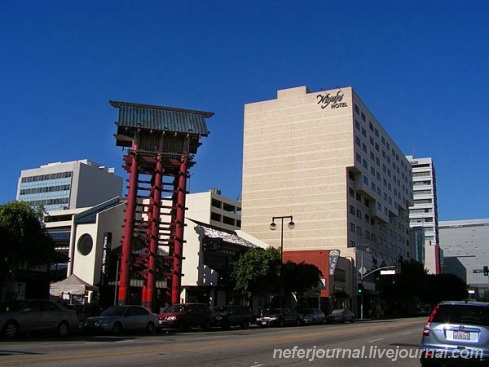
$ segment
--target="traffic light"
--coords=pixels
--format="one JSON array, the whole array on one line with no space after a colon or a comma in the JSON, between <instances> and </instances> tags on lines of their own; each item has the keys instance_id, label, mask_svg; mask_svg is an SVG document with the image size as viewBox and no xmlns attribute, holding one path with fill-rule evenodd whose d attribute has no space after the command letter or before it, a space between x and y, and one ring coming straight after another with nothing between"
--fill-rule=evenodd
<instances>
[{"instance_id":1,"label":"traffic light","mask_svg":"<svg viewBox=\"0 0 489 367\"><path fill-rule=\"evenodd\" d=\"M488 266L483 266L483 272L484 276L488 276L489 274L489 270Z\"/></svg>"},{"instance_id":2,"label":"traffic light","mask_svg":"<svg viewBox=\"0 0 489 367\"><path fill-rule=\"evenodd\" d=\"M364 293L364 285L362 284L358 284L357 294L358 293L360 295Z\"/></svg>"}]
</instances>

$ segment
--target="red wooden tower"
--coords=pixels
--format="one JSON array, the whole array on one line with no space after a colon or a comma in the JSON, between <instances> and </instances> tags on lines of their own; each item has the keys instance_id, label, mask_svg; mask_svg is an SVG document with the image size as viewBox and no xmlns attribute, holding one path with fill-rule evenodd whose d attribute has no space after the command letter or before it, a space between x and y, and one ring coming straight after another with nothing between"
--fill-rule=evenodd
<instances>
[{"instance_id":1,"label":"red wooden tower","mask_svg":"<svg viewBox=\"0 0 489 367\"><path fill-rule=\"evenodd\" d=\"M195 163L193 159L200 144L200 138L209 134L206 124L206 118L212 117L214 113L133 103L110 101L111 106L119 109L116 138L116 145L129 148L128 153L124 156L125 168L129 175L126 208L119 275L118 304L128 304L132 275L136 270L138 278L142 278L142 305L149 309L154 309L156 279L162 277L166 279L166 291L170 302L175 303L179 301L182 271L182 258L184 239L184 225L188 170ZM134 259L137 252L144 253L144 261L136 265ZM159 256L159 248L166 248L167 256ZM167 271L161 268L163 262Z\"/></svg>"}]
</instances>

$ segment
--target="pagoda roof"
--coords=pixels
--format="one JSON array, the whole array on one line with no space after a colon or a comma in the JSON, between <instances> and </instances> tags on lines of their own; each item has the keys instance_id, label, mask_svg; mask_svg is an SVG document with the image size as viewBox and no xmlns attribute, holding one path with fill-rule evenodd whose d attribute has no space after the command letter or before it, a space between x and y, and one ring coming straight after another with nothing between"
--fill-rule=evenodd
<instances>
[{"instance_id":1,"label":"pagoda roof","mask_svg":"<svg viewBox=\"0 0 489 367\"><path fill-rule=\"evenodd\" d=\"M115 101L110 100L109 103L114 107L119 109L119 115L118 119L115 123L118 127L118 134L122 134L137 130L145 130L153 132L165 132L182 133L199 136L207 136L209 133L206 123L206 118L212 117L215 113L201 111L152 105Z\"/></svg>"}]
</instances>

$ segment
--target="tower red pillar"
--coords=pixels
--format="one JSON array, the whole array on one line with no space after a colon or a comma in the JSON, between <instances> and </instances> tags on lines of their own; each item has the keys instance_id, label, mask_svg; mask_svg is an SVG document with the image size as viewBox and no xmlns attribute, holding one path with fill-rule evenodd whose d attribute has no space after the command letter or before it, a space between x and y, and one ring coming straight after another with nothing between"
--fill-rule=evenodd
<instances>
[{"instance_id":1,"label":"tower red pillar","mask_svg":"<svg viewBox=\"0 0 489 367\"><path fill-rule=\"evenodd\" d=\"M142 291L142 306L150 310L152 310L155 286L156 262L158 250L159 236L159 230L161 219L161 215L160 211L161 207L162 180L163 172L162 157L160 153L157 158L156 167L154 175L154 182L152 195L151 199L152 205L150 206L151 210L148 217L150 221L149 247L147 255L148 259L147 272L146 281Z\"/></svg>"},{"instance_id":2,"label":"tower red pillar","mask_svg":"<svg viewBox=\"0 0 489 367\"><path fill-rule=\"evenodd\" d=\"M171 296L171 303L178 303L180 295L181 287L182 266L183 252L184 229L186 190L186 184L188 164L188 160L186 156L181 156L180 165L178 175L176 178L176 192L177 190L176 200L175 233L173 265Z\"/></svg>"},{"instance_id":3,"label":"tower red pillar","mask_svg":"<svg viewBox=\"0 0 489 367\"><path fill-rule=\"evenodd\" d=\"M138 175L139 177L137 156L138 146L133 140L131 156L127 156L127 164L130 165L130 175L127 199L126 210L125 224L122 245L122 254L120 267L120 271L118 295L118 304L126 304L128 300L128 294L130 279L130 266L132 247L132 242L134 229L137 200L138 182Z\"/></svg>"}]
</instances>

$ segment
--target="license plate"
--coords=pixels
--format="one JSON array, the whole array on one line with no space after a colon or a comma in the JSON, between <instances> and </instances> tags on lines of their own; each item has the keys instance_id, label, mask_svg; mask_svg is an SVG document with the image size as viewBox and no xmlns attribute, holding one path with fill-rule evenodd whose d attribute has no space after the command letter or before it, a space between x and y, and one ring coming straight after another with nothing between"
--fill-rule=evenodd
<instances>
[{"instance_id":1,"label":"license plate","mask_svg":"<svg viewBox=\"0 0 489 367\"><path fill-rule=\"evenodd\" d=\"M267 325L267 322L262 322L262 325Z\"/></svg>"},{"instance_id":2,"label":"license plate","mask_svg":"<svg viewBox=\"0 0 489 367\"><path fill-rule=\"evenodd\" d=\"M453 334L453 339L462 340L470 340L470 334L469 332L461 331L454 331Z\"/></svg>"}]
</instances>

